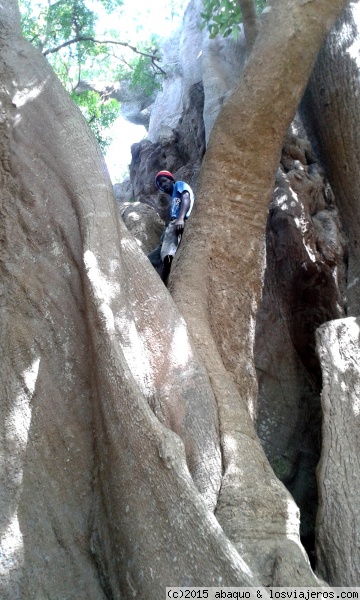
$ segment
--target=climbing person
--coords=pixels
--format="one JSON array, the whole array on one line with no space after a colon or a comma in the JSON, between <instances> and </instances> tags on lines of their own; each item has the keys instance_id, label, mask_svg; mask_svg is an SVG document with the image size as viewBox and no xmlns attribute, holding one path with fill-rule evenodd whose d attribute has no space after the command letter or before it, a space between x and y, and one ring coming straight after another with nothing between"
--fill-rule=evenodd
<instances>
[{"instance_id":1,"label":"climbing person","mask_svg":"<svg viewBox=\"0 0 360 600\"><path fill-rule=\"evenodd\" d=\"M191 213L194 201L194 195L190 186L183 181L179 181L175 182L174 176L168 171L159 171L155 178L155 183L159 190L168 194L171 196L170 210L168 220L166 221L165 228L161 236L159 245L148 255L150 261L156 269L162 280L166 284L170 271L172 261L181 241L186 221Z\"/></svg>"}]
</instances>

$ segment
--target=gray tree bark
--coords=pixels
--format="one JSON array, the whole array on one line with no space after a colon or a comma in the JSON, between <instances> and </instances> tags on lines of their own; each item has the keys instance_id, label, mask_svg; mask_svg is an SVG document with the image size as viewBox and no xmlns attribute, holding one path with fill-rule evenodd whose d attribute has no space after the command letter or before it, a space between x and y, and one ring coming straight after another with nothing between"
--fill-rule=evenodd
<instances>
[{"instance_id":1,"label":"gray tree bark","mask_svg":"<svg viewBox=\"0 0 360 600\"><path fill-rule=\"evenodd\" d=\"M254 432L253 421L256 417L257 385L253 359L254 325L260 300L264 265L265 225L283 140L313 68L316 55L314 43L320 48L345 2L311 2L296 1L288 3L275 2L271 5L238 87L226 103L214 125L200 175L195 213L185 233L185 240L172 275L172 292L184 315L196 344L210 375L218 406L225 469L216 515L224 530L253 569L258 570L270 581L292 581L285 576L298 564L304 565L296 538L297 522L296 507L272 477ZM264 564L257 551L260 539L263 548L267 548L273 559ZM278 577L277 564L283 564L284 572ZM305 582L306 574L302 571L300 578ZM298 67L292 71L290 64Z\"/></svg>"},{"instance_id":2,"label":"gray tree bark","mask_svg":"<svg viewBox=\"0 0 360 600\"><path fill-rule=\"evenodd\" d=\"M317 475L320 497L318 520L318 539L319 569L332 585L355 585L358 581L359 518L357 489L359 441L357 432L358 422L358 324L356 319L351 318L332 322L318 331L318 351L322 364L324 384L322 399L324 417L322 456ZM344 10L328 38L319 55L302 104L302 109L311 134L334 191L347 238L348 267L347 278L347 315L358 317L360 310L359 292L360 274L359 233L360 229L359 204L360 185L359 168L360 137L358 124L360 83L359 56L358 47L360 2L354 1Z\"/></svg>"},{"instance_id":3,"label":"gray tree bark","mask_svg":"<svg viewBox=\"0 0 360 600\"><path fill-rule=\"evenodd\" d=\"M349 260L348 269L348 315L358 316L360 312L360 246L359 242L360 218L358 207L360 192L359 164L360 148L360 137L358 123L358 118L360 107L360 71L358 45L360 1L354 0L343 12L320 52L305 95L302 108L311 131L311 135L316 143L330 182L335 194L343 223L347 233L349 246L348 251Z\"/></svg>"},{"instance_id":4,"label":"gray tree bark","mask_svg":"<svg viewBox=\"0 0 360 600\"><path fill-rule=\"evenodd\" d=\"M355 318L334 320L320 327L317 332L317 346L323 374L323 390L322 394L323 422L322 434L323 440L322 454L318 469L320 502L317 518L317 535L319 564L318 569L321 575L333 586L358 586L360 574L360 509L359 505L360 483L359 473L360 439L360 320Z\"/></svg>"},{"instance_id":5,"label":"gray tree bark","mask_svg":"<svg viewBox=\"0 0 360 600\"><path fill-rule=\"evenodd\" d=\"M248 55L250 53L254 44L256 38L259 32L259 21L256 10L255 1L253 0L238 0L242 15L243 19L244 32L246 41L247 51Z\"/></svg>"},{"instance_id":6,"label":"gray tree bark","mask_svg":"<svg viewBox=\"0 0 360 600\"><path fill-rule=\"evenodd\" d=\"M31 598L39 589L44 596L102 598L106 595L131 597L135 589L141 597L157 598L165 582L192 583L225 581L251 583L256 581L211 514L220 484L221 462L214 397L206 373L190 343L185 324L151 266L119 220L111 185L102 157L81 116L39 52L19 37L18 20L11 29L15 3L1 2L2 133L1 140L2 203L1 207L3 334L1 338L4 384L1 388L2 459L5 470L1 485L2 549L6 560L1 575L1 597ZM183 557L178 556L180 547L188 548ZM162 475L170 486L163 486ZM214 548L212 559L207 548Z\"/></svg>"}]
</instances>

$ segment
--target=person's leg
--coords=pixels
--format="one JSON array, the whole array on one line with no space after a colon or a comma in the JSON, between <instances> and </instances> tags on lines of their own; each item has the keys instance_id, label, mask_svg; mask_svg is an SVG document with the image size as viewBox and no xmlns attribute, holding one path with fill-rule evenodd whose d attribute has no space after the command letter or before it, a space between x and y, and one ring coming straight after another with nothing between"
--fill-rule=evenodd
<instances>
[{"instance_id":1,"label":"person's leg","mask_svg":"<svg viewBox=\"0 0 360 600\"><path fill-rule=\"evenodd\" d=\"M159 244L155 249L150 252L147 256L154 268L157 269L162 261L161 260L161 244Z\"/></svg>"},{"instance_id":2,"label":"person's leg","mask_svg":"<svg viewBox=\"0 0 360 600\"><path fill-rule=\"evenodd\" d=\"M166 284L170 273L173 256L169 255L165 256L163 261L161 261L161 263L157 269L157 271L163 282Z\"/></svg>"},{"instance_id":3,"label":"person's leg","mask_svg":"<svg viewBox=\"0 0 360 600\"><path fill-rule=\"evenodd\" d=\"M182 232L176 231L176 227L174 222L170 222L170 223L166 229L161 249L161 259L163 263L161 273L158 271L163 281L166 282L168 278L171 268L171 264L174 256L180 243L182 235Z\"/></svg>"},{"instance_id":4,"label":"person's leg","mask_svg":"<svg viewBox=\"0 0 360 600\"><path fill-rule=\"evenodd\" d=\"M151 263L154 267L156 269L158 268L162 260L161 257L161 249L165 234L165 228L162 233L160 238L159 243L154 250L151 251L147 256Z\"/></svg>"}]
</instances>

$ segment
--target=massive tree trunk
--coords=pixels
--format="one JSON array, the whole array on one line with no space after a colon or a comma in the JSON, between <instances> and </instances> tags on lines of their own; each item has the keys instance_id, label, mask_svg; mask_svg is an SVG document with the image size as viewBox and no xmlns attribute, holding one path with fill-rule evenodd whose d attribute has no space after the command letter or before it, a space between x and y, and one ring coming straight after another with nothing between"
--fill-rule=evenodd
<instances>
[{"instance_id":1,"label":"massive tree trunk","mask_svg":"<svg viewBox=\"0 0 360 600\"><path fill-rule=\"evenodd\" d=\"M356 433L359 421L357 404L358 390L358 323L352 318L360 315L360 216L359 205L360 187L359 166L360 144L359 116L360 106L360 71L359 54L360 2L355 0L344 10L328 38L319 55L302 104L302 111L308 128L335 194L339 211L347 237L348 270L347 275L347 310L348 320L336 321L321 329L318 338L318 350L322 363L324 382L322 401L324 412L323 434L324 440L320 466L318 473L320 497L318 527L318 538L319 570L334 585L351 585L359 579L359 543L350 539L358 540L359 532L358 496L355 491L359 475L358 455L359 441ZM330 465L336 463L336 475Z\"/></svg>"},{"instance_id":2,"label":"massive tree trunk","mask_svg":"<svg viewBox=\"0 0 360 600\"><path fill-rule=\"evenodd\" d=\"M297 522L295 505L273 478L254 433L253 424L256 414L257 385L253 361L254 328L261 292L264 264L265 226L283 141L314 65L314 43L321 45L345 2L276 3L272 6L251 54L239 85L221 112L214 126L200 176L195 214L189 224L182 250L172 275L172 292L185 317L193 337L210 375L212 386L218 403L225 469L216 515L224 530L254 570L259 570L267 581L275 581L277 564L296 565L297 544L288 544L283 558L286 537L296 541ZM259 539L272 559L258 553ZM295 583L283 573L281 582Z\"/></svg>"},{"instance_id":3,"label":"massive tree trunk","mask_svg":"<svg viewBox=\"0 0 360 600\"><path fill-rule=\"evenodd\" d=\"M1 598L28 598L41 589L44 596L78 598L80 592L90 598L101 598L107 593L131 597L135 588L141 597L157 598L164 582L183 583L256 581L212 516L220 484L221 466L216 407L207 375L189 341L185 323L152 268L120 221L104 162L80 114L42 56L19 36L19 27L11 29L15 4L1 3L2 134L1 142L2 212L1 222L3 307L2 342L4 384L1 390L3 462L5 469L1 495L3 569L1 573ZM179 557L180 547L190 550Z\"/></svg>"},{"instance_id":4,"label":"massive tree trunk","mask_svg":"<svg viewBox=\"0 0 360 600\"><path fill-rule=\"evenodd\" d=\"M197 215L182 254L183 272L174 291L192 335L174 303L141 251L119 220L108 175L101 156L81 116L39 52L21 38L16 0L0 0L1 125L1 292L2 328L1 453L5 469L1 483L1 597L8 600L36 597L139 598L159 599L166 585L199 585L318 584L299 543L297 507L274 475L258 443L253 425L256 397L253 358L254 321L260 294L266 214L283 137L294 113L319 47L345 0L291 1L284 10L280 1L272 9L248 65L243 82L222 112L212 137L201 179ZM290 70L301 53L301 66L290 75ZM229 346L236 360L230 362ZM283 28L274 28L283 19Z\"/></svg>"},{"instance_id":5,"label":"massive tree trunk","mask_svg":"<svg viewBox=\"0 0 360 600\"><path fill-rule=\"evenodd\" d=\"M360 574L360 518L359 499L360 487L359 470L360 436L359 432L360 416L360 343L359 319L353 317L331 321L321 326L317 332L319 355L322 364L324 385L322 394L323 420L323 450L318 469L320 502L317 520L319 571L332 586L358 586Z\"/></svg>"},{"instance_id":6,"label":"massive tree trunk","mask_svg":"<svg viewBox=\"0 0 360 600\"><path fill-rule=\"evenodd\" d=\"M261 305L257 315L255 347L255 364L259 384L257 430L267 456L275 472L291 493L300 509L301 519L301 539L315 566L317 558L315 550L315 527L318 498L315 468L320 458L321 444L321 423L322 415L320 397L322 386L320 365L315 350L315 331L324 322L344 316L345 265L344 260L345 243L343 233L332 193L297 117L284 143L282 155L268 217L266 237L266 267Z\"/></svg>"},{"instance_id":7,"label":"massive tree trunk","mask_svg":"<svg viewBox=\"0 0 360 600\"><path fill-rule=\"evenodd\" d=\"M360 73L359 50L360 2L357 0L350 3L337 22L320 53L302 104L303 111L312 137L316 143L317 147L336 197L342 220L347 233L349 242L348 289L348 314L352 316L360 315L360 279L359 275L360 259L360 245L359 241L360 223L359 201L360 193L359 161L360 151L360 137L358 119L360 108Z\"/></svg>"}]
</instances>

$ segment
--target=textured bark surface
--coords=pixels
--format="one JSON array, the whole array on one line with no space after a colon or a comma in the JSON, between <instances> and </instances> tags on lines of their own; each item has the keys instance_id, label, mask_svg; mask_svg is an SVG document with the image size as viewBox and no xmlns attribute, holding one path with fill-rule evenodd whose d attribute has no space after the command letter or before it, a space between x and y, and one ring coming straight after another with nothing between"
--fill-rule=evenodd
<instances>
[{"instance_id":1,"label":"textured bark surface","mask_svg":"<svg viewBox=\"0 0 360 600\"><path fill-rule=\"evenodd\" d=\"M242 14L243 24L246 42L247 49L247 53L249 54L254 44L256 38L259 32L260 26L259 20L257 14L256 8L254 0L237 0Z\"/></svg>"},{"instance_id":2,"label":"textured bark surface","mask_svg":"<svg viewBox=\"0 0 360 600\"><path fill-rule=\"evenodd\" d=\"M139 202L124 202L119 205L119 212L127 228L135 238L139 246L147 256L159 243L162 232L164 228L164 223L155 210L149 206Z\"/></svg>"},{"instance_id":3,"label":"textured bark surface","mask_svg":"<svg viewBox=\"0 0 360 600\"><path fill-rule=\"evenodd\" d=\"M321 460L318 469L320 503L317 522L317 537L319 560L318 570L332 586L358 586L360 576L360 509L359 505L360 483L359 471L360 439L360 320L355 318L346 318L322 325L317 332L317 348L322 367L323 379L322 403L323 413L323 444Z\"/></svg>"},{"instance_id":4,"label":"textured bark surface","mask_svg":"<svg viewBox=\"0 0 360 600\"><path fill-rule=\"evenodd\" d=\"M359 164L360 148L359 122L358 117L360 109L360 64L358 47L360 15L360 2L356 0L350 3L337 22L320 53L303 102L303 111L312 137L317 144L319 155L326 169L328 177L335 194L343 223L349 240L349 255L347 297L348 315L357 317L360 313L360 244L359 240L360 222L360 213L358 209L360 192Z\"/></svg>"},{"instance_id":5,"label":"textured bark surface","mask_svg":"<svg viewBox=\"0 0 360 600\"><path fill-rule=\"evenodd\" d=\"M296 2L271 4L261 35L257 39L238 87L225 104L214 126L200 174L196 207L172 272L172 292L185 318L209 373L218 404L225 470L216 515L224 530L254 570L261 572L267 583L276 580L278 563L282 565L282 585L294 585L296 581L311 582L311 575L306 573L300 548L297 544L298 519L296 505L273 476L254 432L257 391L253 352L256 315L260 300L265 257L265 225L283 140L314 64L314 45L321 45L345 2ZM289 573L297 570L299 564L298 578L288 579ZM259 557L258 546L260 538L264 553ZM290 64L297 64L297 70L290 71Z\"/></svg>"},{"instance_id":6,"label":"textured bark surface","mask_svg":"<svg viewBox=\"0 0 360 600\"><path fill-rule=\"evenodd\" d=\"M317 508L317 487L315 469L320 456L321 442L321 417L320 394L322 385L320 367L315 351L315 331L320 324L344 315L346 273L345 268L345 242L333 195L300 124L296 118L285 141L267 222L266 266L262 299L257 316L255 346L255 362L259 386L257 430L267 456L276 474L291 493L301 511L301 539L311 557L315 558L315 520Z\"/></svg>"},{"instance_id":7,"label":"textured bark surface","mask_svg":"<svg viewBox=\"0 0 360 600\"><path fill-rule=\"evenodd\" d=\"M3 462L5 470L1 485L2 549L6 558L6 570L1 572L1 598L27 598L40 589L44 596L78 598L80 589L91 599L107 595L131 597L135 589L140 597L158 598L165 581L182 584L225 581L251 583L255 580L206 507L214 507L221 474L216 409L208 377L191 346L184 321L150 265L120 220L105 165L80 115L40 54L4 26L1 35L2 103L1 210L3 327L2 346L4 384L1 391ZM8 16L9 3L1 5L1 15ZM169 430L184 434L183 442ZM188 549L179 560L179 547Z\"/></svg>"},{"instance_id":8,"label":"textured bark surface","mask_svg":"<svg viewBox=\"0 0 360 600\"><path fill-rule=\"evenodd\" d=\"M299 513L293 499L275 476L254 429L257 390L253 354L256 316L261 295L266 218L282 143L317 52L343 1L277 3L247 65L244 81L223 110L214 131L200 179L196 210L172 274L172 292L187 322L121 220L104 162L83 120L42 56L20 38L15 0L0 0L1 200L1 355L4 361L0 401L3 474L0 487L1 549L6 565L0 572L1 598L27 600L35 596L97 599L137 597L158 600L167 585L320 585L299 542ZM147 167L152 176L162 157L160 147L155 162ZM301 65L296 73L290 69L301 54ZM199 158L204 142L193 148Z\"/></svg>"}]
</instances>

